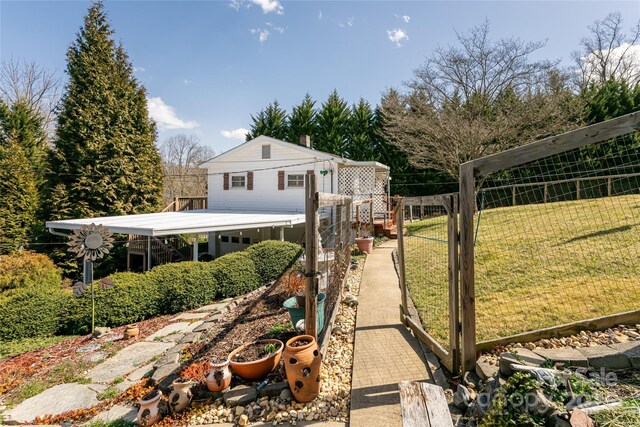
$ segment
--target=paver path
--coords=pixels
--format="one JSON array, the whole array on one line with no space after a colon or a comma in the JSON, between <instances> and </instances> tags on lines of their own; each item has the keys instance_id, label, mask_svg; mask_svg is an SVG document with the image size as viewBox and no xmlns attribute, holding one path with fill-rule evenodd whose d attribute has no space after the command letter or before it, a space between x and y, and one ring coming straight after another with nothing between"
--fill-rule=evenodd
<instances>
[{"instance_id":1,"label":"paver path","mask_svg":"<svg viewBox=\"0 0 640 427\"><path fill-rule=\"evenodd\" d=\"M392 252L397 246L397 241L389 241L376 248L367 258L363 273L360 289L356 323L352 384L350 422L350 427L383 426L402 426L398 383L403 380L424 381L429 379L423 352L415 337L400 323L399 312L401 297L398 279L392 260Z\"/></svg>"}]
</instances>

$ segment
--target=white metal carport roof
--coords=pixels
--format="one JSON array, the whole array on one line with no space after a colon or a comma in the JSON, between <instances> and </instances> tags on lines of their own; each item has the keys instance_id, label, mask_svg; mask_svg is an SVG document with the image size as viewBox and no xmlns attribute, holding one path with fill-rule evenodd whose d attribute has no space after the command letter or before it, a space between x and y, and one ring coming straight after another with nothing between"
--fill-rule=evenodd
<instances>
[{"instance_id":1,"label":"white metal carport roof","mask_svg":"<svg viewBox=\"0 0 640 427\"><path fill-rule=\"evenodd\" d=\"M47 221L46 226L51 230L75 230L84 225L99 224L109 229L111 233L149 236L162 236L182 234L189 234L247 229L251 228L291 226L305 222L305 214L298 212L247 212L202 210L183 211L91 218L54 221Z\"/></svg>"}]
</instances>

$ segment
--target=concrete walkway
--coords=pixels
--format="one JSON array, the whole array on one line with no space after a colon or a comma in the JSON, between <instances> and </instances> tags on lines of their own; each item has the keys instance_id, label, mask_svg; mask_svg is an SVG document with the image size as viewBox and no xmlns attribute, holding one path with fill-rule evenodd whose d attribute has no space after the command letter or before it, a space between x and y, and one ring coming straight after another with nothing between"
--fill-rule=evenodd
<instances>
[{"instance_id":1,"label":"concrete walkway","mask_svg":"<svg viewBox=\"0 0 640 427\"><path fill-rule=\"evenodd\" d=\"M398 383L403 380L425 381L429 379L423 352L417 340L400 322L399 314L401 299L401 294L391 252L398 246L396 240L386 242L377 248L367 257L360 288L356 325L352 382L350 427L379 426L402 426Z\"/></svg>"}]
</instances>

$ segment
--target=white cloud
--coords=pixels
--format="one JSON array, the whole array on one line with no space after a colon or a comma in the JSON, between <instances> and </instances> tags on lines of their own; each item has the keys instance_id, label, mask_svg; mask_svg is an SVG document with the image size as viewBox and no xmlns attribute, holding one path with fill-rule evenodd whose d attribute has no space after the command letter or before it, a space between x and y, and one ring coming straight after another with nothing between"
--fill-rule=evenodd
<instances>
[{"instance_id":1,"label":"white cloud","mask_svg":"<svg viewBox=\"0 0 640 427\"><path fill-rule=\"evenodd\" d=\"M321 20L322 20L323 17L322 10L320 10L318 15L318 19Z\"/></svg>"},{"instance_id":2,"label":"white cloud","mask_svg":"<svg viewBox=\"0 0 640 427\"><path fill-rule=\"evenodd\" d=\"M142 67L133 67L133 71L135 72L139 72L141 73L146 71L146 69Z\"/></svg>"},{"instance_id":3,"label":"white cloud","mask_svg":"<svg viewBox=\"0 0 640 427\"><path fill-rule=\"evenodd\" d=\"M193 121L186 121L178 118L174 108L168 105L159 97L147 98L148 111L150 116L157 124L160 130L187 129L191 129L199 126L197 122Z\"/></svg>"},{"instance_id":4,"label":"white cloud","mask_svg":"<svg viewBox=\"0 0 640 427\"><path fill-rule=\"evenodd\" d=\"M188 85L192 83L192 81L187 79L184 79L183 82L184 85Z\"/></svg>"},{"instance_id":5,"label":"white cloud","mask_svg":"<svg viewBox=\"0 0 640 427\"><path fill-rule=\"evenodd\" d=\"M354 18L353 17L349 17L348 19L347 17L346 23L341 23L340 22L339 27L343 28L348 27L352 27L354 22Z\"/></svg>"},{"instance_id":6,"label":"white cloud","mask_svg":"<svg viewBox=\"0 0 640 427\"><path fill-rule=\"evenodd\" d=\"M257 35L260 43L263 43L275 32L282 34L285 30L284 28L275 26L271 23L266 23L267 28L254 28L249 30L251 34Z\"/></svg>"},{"instance_id":7,"label":"white cloud","mask_svg":"<svg viewBox=\"0 0 640 427\"><path fill-rule=\"evenodd\" d=\"M231 130L223 130L220 132L223 137L233 139L245 140L246 134L250 131L244 128L237 128L239 129Z\"/></svg>"},{"instance_id":8,"label":"white cloud","mask_svg":"<svg viewBox=\"0 0 640 427\"><path fill-rule=\"evenodd\" d=\"M628 43L624 43L619 46L610 50L605 50L598 52L594 52L586 56L580 58L585 74L590 81L597 81L599 78L598 74L601 68L600 59L598 58L608 57L609 59L606 69L607 76L613 76L618 79L624 79L628 81L636 81L640 76L640 45L631 45Z\"/></svg>"},{"instance_id":9,"label":"white cloud","mask_svg":"<svg viewBox=\"0 0 640 427\"><path fill-rule=\"evenodd\" d=\"M264 14L274 12L279 15L284 14L284 9L279 0L251 0L252 3L257 5L261 7Z\"/></svg>"},{"instance_id":10,"label":"white cloud","mask_svg":"<svg viewBox=\"0 0 640 427\"><path fill-rule=\"evenodd\" d=\"M411 17L407 15L404 15L401 17L402 19L405 23L409 23L411 19Z\"/></svg>"},{"instance_id":11,"label":"white cloud","mask_svg":"<svg viewBox=\"0 0 640 427\"><path fill-rule=\"evenodd\" d=\"M388 39L398 47L401 47L403 42L409 39L407 32L403 29L399 29L387 30Z\"/></svg>"}]
</instances>

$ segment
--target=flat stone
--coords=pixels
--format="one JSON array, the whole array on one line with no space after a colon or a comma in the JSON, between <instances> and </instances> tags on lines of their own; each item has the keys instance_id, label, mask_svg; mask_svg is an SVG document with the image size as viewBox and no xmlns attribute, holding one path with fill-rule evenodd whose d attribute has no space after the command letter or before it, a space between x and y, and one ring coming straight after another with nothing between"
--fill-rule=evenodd
<instances>
[{"instance_id":1,"label":"flat stone","mask_svg":"<svg viewBox=\"0 0 640 427\"><path fill-rule=\"evenodd\" d=\"M628 343L613 344L609 346L617 351L624 353L628 358L630 363L633 368L640 368L640 342L626 342Z\"/></svg>"},{"instance_id":2,"label":"flat stone","mask_svg":"<svg viewBox=\"0 0 640 427\"><path fill-rule=\"evenodd\" d=\"M194 343L195 342L199 340L202 334L203 333L197 332L191 332L193 333L186 334L180 342L182 344Z\"/></svg>"},{"instance_id":3,"label":"flat stone","mask_svg":"<svg viewBox=\"0 0 640 427\"><path fill-rule=\"evenodd\" d=\"M101 347L101 343L94 343L80 347L76 349L76 353L84 353L91 352L97 350Z\"/></svg>"},{"instance_id":4,"label":"flat stone","mask_svg":"<svg viewBox=\"0 0 640 427\"><path fill-rule=\"evenodd\" d=\"M115 405L108 410L100 413L93 418L89 423L90 424L97 422L110 422L118 420L132 421L136 420L137 412L135 408L130 407L122 405Z\"/></svg>"},{"instance_id":5,"label":"flat stone","mask_svg":"<svg viewBox=\"0 0 640 427\"><path fill-rule=\"evenodd\" d=\"M502 352L499 358L499 369L501 374L505 376L509 376L513 374L513 370L511 368L511 364L522 364L515 355L509 352Z\"/></svg>"},{"instance_id":6,"label":"flat stone","mask_svg":"<svg viewBox=\"0 0 640 427\"><path fill-rule=\"evenodd\" d=\"M589 367L588 362L586 357L576 349L570 348L557 348L553 349L537 349L533 350L534 353L539 355L554 362L559 362L568 366L585 367Z\"/></svg>"},{"instance_id":7,"label":"flat stone","mask_svg":"<svg viewBox=\"0 0 640 427\"><path fill-rule=\"evenodd\" d=\"M15 407L7 411L2 415L10 421L16 421L22 423L28 423L33 422L36 417L41 417L47 415L57 415L69 411L93 407L99 403L96 396L96 393L84 385L76 383L68 383L55 386L37 395L25 400Z\"/></svg>"},{"instance_id":8,"label":"flat stone","mask_svg":"<svg viewBox=\"0 0 640 427\"><path fill-rule=\"evenodd\" d=\"M279 396L281 392L285 389L289 388L288 382L279 382L273 383L268 384L257 392L260 397L266 396L271 397L275 397Z\"/></svg>"},{"instance_id":9,"label":"flat stone","mask_svg":"<svg viewBox=\"0 0 640 427\"><path fill-rule=\"evenodd\" d=\"M224 314L220 313L215 313L217 314L213 314L205 318L206 323L207 322L214 323L218 323L224 316Z\"/></svg>"},{"instance_id":10,"label":"flat stone","mask_svg":"<svg viewBox=\"0 0 640 427\"><path fill-rule=\"evenodd\" d=\"M216 312L221 312L226 308L227 304L225 303L216 303L204 306L203 306L194 310L197 312L207 312L211 314L215 313Z\"/></svg>"},{"instance_id":11,"label":"flat stone","mask_svg":"<svg viewBox=\"0 0 640 427\"><path fill-rule=\"evenodd\" d=\"M629 368L631 364L628 357L622 352L609 346L597 346L593 347L581 348L577 350L588 359L589 366L595 368L622 369Z\"/></svg>"},{"instance_id":12,"label":"flat stone","mask_svg":"<svg viewBox=\"0 0 640 427\"><path fill-rule=\"evenodd\" d=\"M188 322L178 322L176 323L172 323L155 332L155 333L144 339L147 341L153 341L172 334L177 333L183 333L190 332L189 328L190 328L192 324Z\"/></svg>"},{"instance_id":13,"label":"flat stone","mask_svg":"<svg viewBox=\"0 0 640 427\"><path fill-rule=\"evenodd\" d=\"M480 378L484 381L486 381L491 378L495 377L499 370L499 366L490 364L485 356L481 356L476 363L476 372Z\"/></svg>"},{"instance_id":14,"label":"flat stone","mask_svg":"<svg viewBox=\"0 0 640 427\"><path fill-rule=\"evenodd\" d=\"M135 384L135 382L133 382L127 379L125 379L125 380L117 384L115 384L115 386L120 392L124 392L125 391L129 388Z\"/></svg>"},{"instance_id":15,"label":"flat stone","mask_svg":"<svg viewBox=\"0 0 640 427\"><path fill-rule=\"evenodd\" d=\"M207 331L213 327L214 327L217 322L210 321L206 321L194 329L194 332L203 332Z\"/></svg>"},{"instance_id":16,"label":"flat stone","mask_svg":"<svg viewBox=\"0 0 640 427\"><path fill-rule=\"evenodd\" d=\"M516 356L517 359L527 365L532 366L540 366L547 362L547 359L539 355L528 349L524 348L513 349L512 351Z\"/></svg>"},{"instance_id":17,"label":"flat stone","mask_svg":"<svg viewBox=\"0 0 640 427\"><path fill-rule=\"evenodd\" d=\"M184 333L174 333L156 340L158 341L172 343L176 343L180 341L185 335Z\"/></svg>"},{"instance_id":18,"label":"flat stone","mask_svg":"<svg viewBox=\"0 0 640 427\"><path fill-rule=\"evenodd\" d=\"M194 313L183 313L171 319L172 323L173 321L184 320L199 320L204 318L208 316L209 314L210 313L202 312L198 312Z\"/></svg>"},{"instance_id":19,"label":"flat stone","mask_svg":"<svg viewBox=\"0 0 640 427\"><path fill-rule=\"evenodd\" d=\"M113 356L91 370L87 375L93 382L100 383L111 383L115 378L124 376L152 358L163 353L174 345L170 343L154 342L137 342L121 350Z\"/></svg>"},{"instance_id":20,"label":"flat stone","mask_svg":"<svg viewBox=\"0 0 640 427\"><path fill-rule=\"evenodd\" d=\"M242 386L238 386L223 394L223 398L226 405L230 407L241 406L245 406L250 403L256 400L258 396L257 390L253 387Z\"/></svg>"},{"instance_id":21,"label":"flat stone","mask_svg":"<svg viewBox=\"0 0 640 427\"><path fill-rule=\"evenodd\" d=\"M82 359L87 362L93 363L97 363L102 361L108 357L108 353L104 351L99 351L85 355Z\"/></svg>"},{"instance_id":22,"label":"flat stone","mask_svg":"<svg viewBox=\"0 0 640 427\"><path fill-rule=\"evenodd\" d=\"M103 393L108 387L109 389L109 385L105 384L87 384L86 386L91 390L99 394Z\"/></svg>"},{"instance_id":23,"label":"flat stone","mask_svg":"<svg viewBox=\"0 0 640 427\"><path fill-rule=\"evenodd\" d=\"M127 380L134 382L136 382L146 377L150 376L150 375L153 370L153 363L149 363L137 369L132 372L127 376Z\"/></svg>"},{"instance_id":24,"label":"flat stone","mask_svg":"<svg viewBox=\"0 0 640 427\"><path fill-rule=\"evenodd\" d=\"M163 379L168 376L172 374L180 367L180 363L169 363L158 367L152 376L152 380L158 383Z\"/></svg>"},{"instance_id":25,"label":"flat stone","mask_svg":"<svg viewBox=\"0 0 640 427\"><path fill-rule=\"evenodd\" d=\"M180 353L176 352L168 352L165 354L159 359L153 363L153 367L157 369L158 368L164 365L170 364L174 364L178 362L180 355Z\"/></svg>"}]
</instances>

